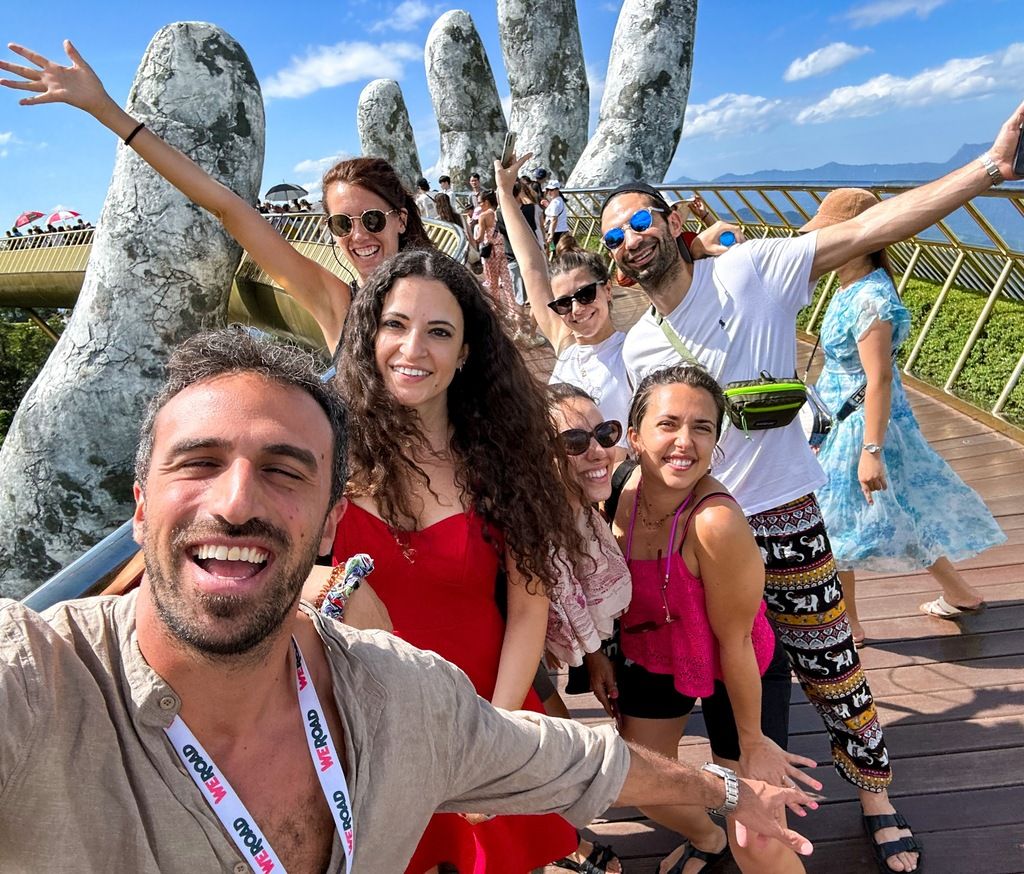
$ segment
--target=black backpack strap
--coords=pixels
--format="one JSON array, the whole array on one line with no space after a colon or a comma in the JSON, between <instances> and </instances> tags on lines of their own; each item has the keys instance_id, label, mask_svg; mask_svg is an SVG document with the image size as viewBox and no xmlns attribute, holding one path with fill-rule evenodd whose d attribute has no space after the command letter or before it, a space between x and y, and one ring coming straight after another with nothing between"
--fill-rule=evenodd
<instances>
[{"instance_id":1,"label":"black backpack strap","mask_svg":"<svg viewBox=\"0 0 1024 874\"><path fill-rule=\"evenodd\" d=\"M639 463L631 459L626 459L614 471L611 482L611 493L604 506L605 512L610 524L614 519L620 497L627 480Z\"/></svg>"}]
</instances>

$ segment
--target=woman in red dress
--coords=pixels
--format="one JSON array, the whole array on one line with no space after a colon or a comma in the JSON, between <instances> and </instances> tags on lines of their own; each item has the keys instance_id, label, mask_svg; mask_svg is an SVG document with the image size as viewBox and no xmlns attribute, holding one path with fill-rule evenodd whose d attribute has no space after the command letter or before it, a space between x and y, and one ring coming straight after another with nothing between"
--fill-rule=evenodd
<instances>
[{"instance_id":1,"label":"woman in red dress","mask_svg":"<svg viewBox=\"0 0 1024 874\"><path fill-rule=\"evenodd\" d=\"M502 708L543 711L531 685L543 650L550 592L557 578L553 546L575 561L585 548L567 499L566 488L577 488L560 453L541 388L529 373L480 286L467 270L439 252L402 252L375 272L354 302L343 335L338 380L351 409L349 507L338 528L333 554L336 564L361 551L371 554L376 567L369 581L389 611L395 634L419 647L435 651L464 669L480 695ZM476 823L456 814L439 814L433 818L407 871L419 874L443 862L454 864L462 874L523 874L576 849L574 829L559 816L499 817Z\"/></svg>"}]
</instances>

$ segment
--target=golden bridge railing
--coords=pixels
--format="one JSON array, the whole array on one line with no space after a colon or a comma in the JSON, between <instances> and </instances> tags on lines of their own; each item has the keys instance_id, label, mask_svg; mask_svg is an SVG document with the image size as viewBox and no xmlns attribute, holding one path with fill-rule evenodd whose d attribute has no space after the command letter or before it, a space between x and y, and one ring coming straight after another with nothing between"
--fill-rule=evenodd
<instances>
[{"instance_id":1,"label":"golden bridge railing","mask_svg":"<svg viewBox=\"0 0 1024 874\"><path fill-rule=\"evenodd\" d=\"M947 394L956 395L966 368L982 365L998 368L1000 388L993 402L982 406L967 398L969 404L1001 419L1011 399L1015 410L1024 406L1024 188L1004 186L981 195L945 219L911 239L892 246L889 250L901 294L912 277L938 286L938 293L903 363L903 371L913 376L924 370L930 348L941 342L937 329L954 287L984 297L980 313L957 353L954 364L940 381L923 377ZM695 184L691 186L658 186L672 199L688 200L699 194L712 217L741 226L747 238L789 237L816 212L818 204L836 186L751 184ZM564 195L570 214L570 230L582 244L598 247L600 234L599 209L608 189L565 190ZM996 334L1009 334L1009 359L995 363L980 360L979 339ZM837 285L834 273L821 283L805 328L813 334ZM915 186L907 185L866 186L884 200ZM1015 411L1011 419L1021 426L1024 421ZM692 218L687 224L691 230L701 230Z\"/></svg>"}]
</instances>

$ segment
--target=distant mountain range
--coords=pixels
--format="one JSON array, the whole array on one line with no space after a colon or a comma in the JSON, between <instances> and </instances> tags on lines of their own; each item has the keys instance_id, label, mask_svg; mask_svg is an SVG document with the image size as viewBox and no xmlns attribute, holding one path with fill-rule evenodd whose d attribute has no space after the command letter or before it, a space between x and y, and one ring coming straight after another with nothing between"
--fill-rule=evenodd
<instances>
[{"instance_id":1,"label":"distant mountain range","mask_svg":"<svg viewBox=\"0 0 1024 874\"><path fill-rule=\"evenodd\" d=\"M926 181L943 175L965 164L986 150L990 143L977 144L965 144L946 162L925 162L890 164L845 164L830 162L815 168L795 170L761 170L747 174L724 174L710 181L714 183L730 184L776 182L782 183L867 184L914 182ZM698 181L687 177L681 177L667 184L688 185Z\"/></svg>"},{"instance_id":2,"label":"distant mountain range","mask_svg":"<svg viewBox=\"0 0 1024 874\"><path fill-rule=\"evenodd\" d=\"M986 150L990 143L962 145L946 162L929 162L855 165L831 162L815 168L796 170L763 170L747 174L725 174L709 181L718 184L734 185L779 183L822 185L870 186L890 183L918 183L935 179L966 164ZM998 199L981 199L986 217L1012 248L1024 248L1024 222L1011 201ZM989 242L972 218L960 210L949 219L949 225L967 242L982 244ZM737 207L734 215L743 223L758 223L757 217L746 207ZM680 177L666 184L684 187L699 187L702 183L687 177ZM783 210L786 220L799 225L804 220L793 210ZM1017 188L1024 187L1024 182L1011 182L1010 186ZM942 239L934 229L926 233L937 239ZM808 200L807 206L813 209L813 201ZM711 204L718 211L719 205Z\"/></svg>"}]
</instances>

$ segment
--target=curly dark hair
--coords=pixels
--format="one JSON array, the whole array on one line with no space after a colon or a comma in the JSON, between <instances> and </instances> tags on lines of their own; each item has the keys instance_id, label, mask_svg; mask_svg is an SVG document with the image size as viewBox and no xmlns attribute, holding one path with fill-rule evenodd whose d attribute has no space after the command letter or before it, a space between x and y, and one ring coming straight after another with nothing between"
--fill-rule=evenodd
<instances>
[{"instance_id":1,"label":"curly dark hair","mask_svg":"<svg viewBox=\"0 0 1024 874\"><path fill-rule=\"evenodd\" d=\"M336 182L357 185L379 196L395 209L404 209L406 213L406 228L399 236L399 250L414 247L433 247L413 197L406 189L391 164L382 158L361 157L339 161L326 171L322 179L322 187L326 209L326 198L329 186Z\"/></svg>"},{"instance_id":2,"label":"curly dark hair","mask_svg":"<svg viewBox=\"0 0 1024 874\"><path fill-rule=\"evenodd\" d=\"M468 357L448 388L448 417L453 430L451 447L457 483L477 514L500 533L527 585L549 594L559 575L559 556L576 563L585 555L585 545L576 525L569 497L584 498L565 455L558 450L557 434L548 412L546 396L505 331L485 292L467 269L439 251L411 250L399 253L379 266L353 303L344 330L338 373L340 391L350 405L350 495L373 497L383 519L398 536L417 520L410 493L415 479L430 487L429 478L415 460L416 451L430 451L416 412L399 404L389 393L375 362L375 343L385 297L399 278L418 277L439 281L451 291L462 311Z\"/></svg>"}]
</instances>

